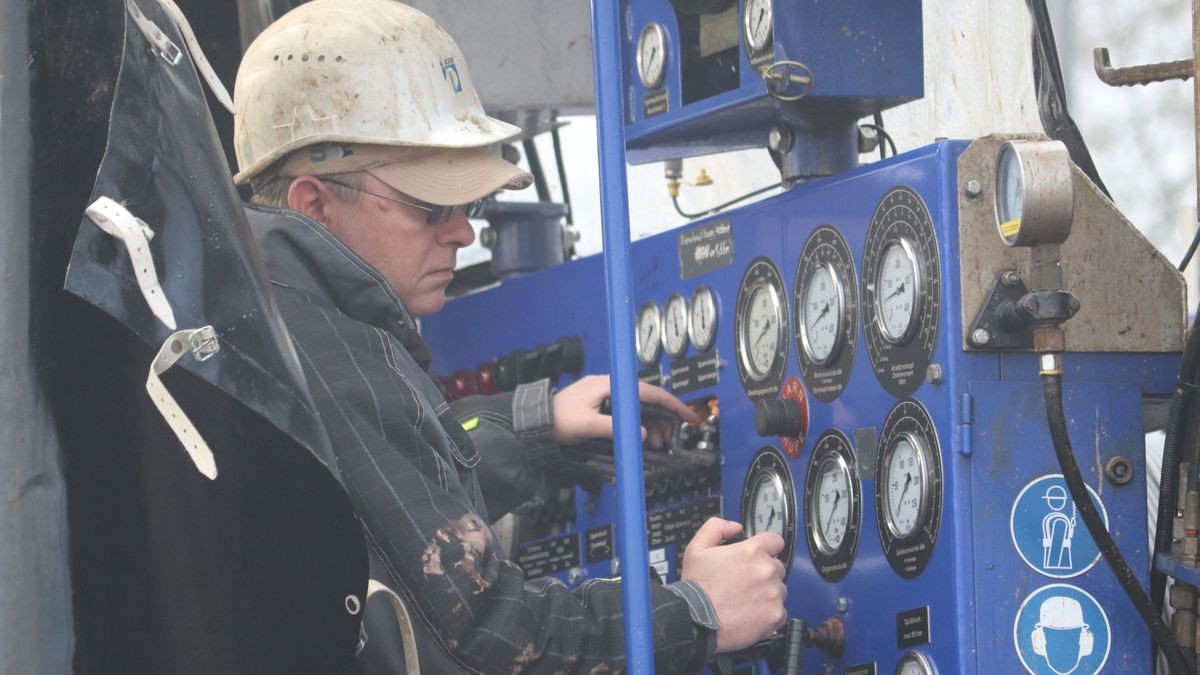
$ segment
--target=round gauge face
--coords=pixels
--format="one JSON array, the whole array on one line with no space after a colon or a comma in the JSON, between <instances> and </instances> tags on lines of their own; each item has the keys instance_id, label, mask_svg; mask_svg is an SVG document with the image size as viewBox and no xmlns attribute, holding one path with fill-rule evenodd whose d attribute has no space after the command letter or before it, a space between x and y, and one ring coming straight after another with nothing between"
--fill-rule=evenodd
<instances>
[{"instance_id":1,"label":"round gauge face","mask_svg":"<svg viewBox=\"0 0 1200 675\"><path fill-rule=\"evenodd\" d=\"M922 572L932 555L939 532L943 497L941 458L936 432L926 409L914 399L904 399L897 403L888 414L880 435L875 477L875 507L881 544L886 558L895 571L904 578L914 578Z\"/></svg>"},{"instance_id":2,"label":"round gauge face","mask_svg":"<svg viewBox=\"0 0 1200 675\"><path fill-rule=\"evenodd\" d=\"M781 383L787 352L787 317L782 280L776 266L768 258L758 258L751 263L743 277L739 290L735 321L735 347L740 376L748 395L754 399L776 395Z\"/></svg>"},{"instance_id":3,"label":"round gauge face","mask_svg":"<svg viewBox=\"0 0 1200 675\"><path fill-rule=\"evenodd\" d=\"M1020 159L1014 147L1006 144L1002 149L997 160L996 209L1002 235L1008 240L1014 239L1020 227L1024 201L1024 183Z\"/></svg>"},{"instance_id":4,"label":"round gauge face","mask_svg":"<svg viewBox=\"0 0 1200 675\"><path fill-rule=\"evenodd\" d=\"M813 523L817 544L825 552L837 551L845 539L849 523L850 509L849 501L851 477L847 468L840 458L830 457L823 461L817 469L817 482L813 512L815 519Z\"/></svg>"},{"instance_id":5,"label":"round gauge face","mask_svg":"<svg viewBox=\"0 0 1200 675\"><path fill-rule=\"evenodd\" d=\"M909 396L923 383L935 349L940 321L941 285L940 255L933 222L921 197L911 188L900 186L888 191L880 201L872 217L863 249L861 304L864 340L874 373L886 391L896 397Z\"/></svg>"},{"instance_id":6,"label":"round gauge face","mask_svg":"<svg viewBox=\"0 0 1200 675\"><path fill-rule=\"evenodd\" d=\"M785 568L789 567L794 546L796 502L791 475L785 459L778 449L769 446L762 448L752 461L746 475L742 498L742 520L746 536L752 536L764 532L772 532L784 538L785 546L779 557L784 563Z\"/></svg>"},{"instance_id":7,"label":"round gauge face","mask_svg":"<svg viewBox=\"0 0 1200 675\"><path fill-rule=\"evenodd\" d=\"M918 440L910 434L902 434L887 451L888 455L885 461L885 521L893 535L902 539L910 536L920 521L927 504L927 473L926 454Z\"/></svg>"},{"instance_id":8,"label":"round gauge face","mask_svg":"<svg viewBox=\"0 0 1200 675\"><path fill-rule=\"evenodd\" d=\"M834 582L843 578L848 572L855 555L861 523L861 494L856 459L846 436L835 428L822 434L815 442L808 468L805 489L806 520L809 550L816 570L826 581Z\"/></svg>"},{"instance_id":9,"label":"round gauge face","mask_svg":"<svg viewBox=\"0 0 1200 675\"><path fill-rule=\"evenodd\" d=\"M875 286L875 299L878 322L881 333L885 339L892 343L900 343L910 336L915 317L915 304L919 295L917 270L919 265L912 247L905 239L898 239L888 243L884 248Z\"/></svg>"},{"instance_id":10,"label":"round gauge face","mask_svg":"<svg viewBox=\"0 0 1200 675\"><path fill-rule=\"evenodd\" d=\"M660 311L657 305L652 302L647 302L640 310L635 327L636 331L636 349L639 359L643 365L650 365L656 362L660 357L662 344Z\"/></svg>"},{"instance_id":11,"label":"round gauge face","mask_svg":"<svg viewBox=\"0 0 1200 675\"><path fill-rule=\"evenodd\" d=\"M636 60L640 82L647 89L655 89L661 86L663 82L666 68L666 40L665 31L660 24L652 22L645 26L639 37L637 48Z\"/></svg>"},{"instance_id":12,"label":"round gauge face","mask_svg":"<svg viewBox=\"0 0 1200 675\"><path fill-rule=\"evenodd\" d=\"M663 327L662 327L664 347L669 355L677 358L683 356L687 349L689 312L686 299L678 294L673 294L668 300L664 308Z\"/></svg>"},{"instance_id":13,"label":"round gauge face","mask_svg":"<svg viewBox=\"0 0 1200 675\"><path fill-rule=\"evenodd\" d=\"M693 294L691 302L688 324L688 333L692 344L697 351L705 351L711 348L715 340L716 334L717 308L714 293L708 286L700 286Z\"/></svg>"},{"instance_id":14,"label":"round gauge face","mask_svg":"<svg viewBox=\"0 0 1200 675\"><path fill-rule=\"evenodd\" d=\"M805 284L801 300L801 312L799 317L801 341L805 355L815 364L824 365L833 359L844 338L845 302L844 284L831 264L821 264L814 269Z\"/></svg>"},{"instance_id":15,"label":"round gauge face","mask_svg":"<svg viewBox=\"0 0 1200 675\"><path fill-rule=\"evenodd\" d=\"M911 652L903 657L898 664L894 675L936 675L936 670L928 657L919 652Z\"/></svg>"},{"instance_id":16,"label":"round gauge face","mask_svg":"<svg viewBox=\"0 0 1200 675\"><path fill-rule=\"evenodd\" d=\"M773 0L745 0L743 23L744 38L748 49L751 53L763 51L768 45L772 35L773 17Z\"/></svg>"}]
</instances>

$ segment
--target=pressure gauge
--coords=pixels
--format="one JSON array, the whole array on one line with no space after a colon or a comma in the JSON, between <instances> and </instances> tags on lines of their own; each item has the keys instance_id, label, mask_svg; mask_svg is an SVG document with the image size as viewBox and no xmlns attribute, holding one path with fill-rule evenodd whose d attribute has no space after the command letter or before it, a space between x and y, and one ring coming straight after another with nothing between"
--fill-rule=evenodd
<instances>
[{"instance_id":1,"label":"pressure gauge","mask_svg":"<svg viewBox=\"0 0 1200 675\"><path fill-rule=\"evenodd\" d=\"M846 320L844 283L832 265L825 263L815 267L804 284L800 301L801 312L798 318L801 344L807 358L817 365L827 364L835 357L844 340L844 325Z\"/></svg>"},{"instance_id":2,"label":"pressure gauge","mask_svg":"<svg viewBox=\"0 0 1200 675\"><path fill-rule=\"evenodd\" d=\"M914 324L916 301L920 294L917 256L911 244L904 237L890 242L884 248L875 283L876 314L880 331L884 339L893 344L903 343L911 335Z\"/></svg>"},{"instance_id":3,"label":"pressure gauge","mask_svg":"<svg viewBox=\"0 0 1200 675\"><path fill-rule=\"evenodd\" d=\"M932 662L927 656L920 652L914 652L907 653L900 661L895 671L895 675L936 675L937 671Z\"/></svg>"},{"instance_id":4,"label":"pressure gauge","mask_svg":"<svg viewBox=\"0 0 1200 675\"><path fill-rule=\"evenodd\" d=\"M1069 237L1073 220L1073 165L1066 146L1058 141L1009 141L1002 146L997 157L995 207L999 232L1004 242L1010 246L1032 246L1044 243L1062 243Z\"/></svg>"},{"instance_id":5,"label":"pressure gauge","mask_svg":"<svg viewBox=\"0 0 1200 675\"><path fill-rule=\"evenodd\" d=\"M776 266L768 258L756 258L748 268L740 285L735 316L735 344L740 375L748 394L753 398L772 396L777 392L781 382L787 354L787 322L782 279Z\"/></svg>"},{"instance_id":6,"label":"pressure gauge","mask_svg":"<svg viewBox=\"0 0 1200 675\"><path fill-rule=\"evenodd\" d=\"M896 404L888 414L880 435L875 478L875 504L880 538L885 555L894 570L904 578L914 578L922 572L932 554L940 526L943 485L942 481L941 458L936 432L926 409L914 399L905 399Z\"/></svg>"},{"instance_id":7,"label":"pressure gauge","mask_svg":"<svg viewBox=\"0 0 1200 675\"><path fill-rule=\"evenodd\" d=\"M646 89L656 89L662 85L666 69L666 36L665 31L661 24L652 21L644 27L639 37L637 48L636 61L639 77L642 84Z\"/></svg>"},{"instance_id":8,"label":"pressure gauge","mask_svg":"<svg viewBox=\"0 0 1200 675\"><path fill-rule=\"evenodd\" d=\"M847 437L839 430L829 430L820 436L815 443L809 463L805 487L806 529L810 554L817 571L825 581L834 582L844 577L848 572L856 551L861 521L861 491L857 475L856 460Z\"/></svg>"},{"instance_id":9,"label":"pressure gauge","mask_svg":"<svg viewBox=\"0 0 1200 675\"><path fill-rule=\"evenodd\" d=\"M696 289L692 297L688 325L688 333L693 347L699 351L705 351L712 347L716 337L717 311L716 301L713 291L707 286L702 285Z\"/></svg>"},{"instance_id":10,"label":"pressure gauge","mask_svg":"<svg viewBox=\"0 0 1200 675\"><path fill-rule=\"evenodd\" d=\"M661 314L658 306L652 302L647 302L642 307L638 315L636 326L636 350L640 361L645 365L650 365L659 360L662 348L661 327Z\"/></svg>"},{"instance_id":11,"label":"pressure gauge","mask_svg":"<svg viewBox=\"0 0 1200 675\"><path fill-rule=\"evenodd\" d=\"M742 499L742 517L745 535L749 537L764 532L773 532L784 538L785 546L779 556L787 569L790 565L794 545L796 522L795 518L796 508L792 479L785 459L778 449L769 446L762 448L752 461L746 475Z\"/></svg>"},{"instance_id":12,"label":"pressure gauge","mask_svg":"<svg viewBox=\"0 0 1200 675\"><path fill-rule=\"evenodd\" d=\"M772 35L773 19L773 5L772 0L745 0L743 19L743 25L744 39L750 53L762 52L768 45Z\"/></svg>"},{"instance_id":13,"label":"pressure gauge","mask_svg":"<svg viewBox=\"0 0 1200 675\"><path fill-rule=\"evenodd\" d=\"M663 340L665 351L671 356L677 358L682 357L686 351L688 339L688 321L689 317L687 301L682 295L672 294L665 305L663 321Z\"/></svg>"},{"instance_id":14,"label":"pressure gauge","mask_svg":"<svg viewBox=\"0 0 1200 675\"><path fill-rule=\"evenodd\" d=\"M857 278L852 255L846 241L834 227L823 224L811 233L800 256L793 287L793 309L794 335L798 363L810 392L821 401L829 402L837 398L848 383L852 369L858 334L858 301Z\"/></svg>"}]
</instances>

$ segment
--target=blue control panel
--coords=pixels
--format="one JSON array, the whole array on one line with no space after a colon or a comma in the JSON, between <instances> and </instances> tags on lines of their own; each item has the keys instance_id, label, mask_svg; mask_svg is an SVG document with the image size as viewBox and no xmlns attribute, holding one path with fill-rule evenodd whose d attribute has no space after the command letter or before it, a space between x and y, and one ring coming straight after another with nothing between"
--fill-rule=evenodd
<instances>
[{"instance_id":1,"label":"blue control panel","mask_svg":"<svg viewBox=\"0 0 1200 675\"><path fill-rule=\"evenodd\" d=\"M709 514L742 521L750 532L776 531L787 539L788 613L841 638L807 650L805 672L872 673L1094 673L1106 668L1146 673L1152 660L1146 631L1091 541L1059 474L1047 428L1035 354L1015 351L967 351L962 345L957 159L968 143L949 140L834 177L804 183L781 195L632 244L641 378L659 383L710 415L710 429L680 429L671 452L647 454L650 561L666 580L678 578L681 548ZM598 256L565 263L452 301L422 327L435 352L434 374L469 376L473 387L509 387L518 380L549 375L562 387L581 373L605 373L609 366L602 262ZM1142 398L1172 391L1178 360L1173 353L1067 353L1064 357L1065 410L1084 478L1124 555L1147 584ZM525 512L534 525L518 533L512 555L532 574L551 574L569 583L616 574L611 531L617 519L613 487L603 468L603 446L569 450L572 469L558 503ZM1122 460L1137 479L1123 484L1105 474L1113 460ZM559 352L567 340L576 354L570 367Z\"/></svg>"}]
</instances>

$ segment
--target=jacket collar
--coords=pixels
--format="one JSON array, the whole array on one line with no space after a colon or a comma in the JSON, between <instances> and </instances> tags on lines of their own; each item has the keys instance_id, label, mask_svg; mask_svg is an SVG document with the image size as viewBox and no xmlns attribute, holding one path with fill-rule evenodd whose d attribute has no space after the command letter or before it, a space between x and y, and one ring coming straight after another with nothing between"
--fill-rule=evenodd
<instances>
[{"instance_id":1,"label":"jacket collar","mask_svg":"<svg viewBox=\"0 0 1200 675\"><path fill-rule=\"evenodd\" d=\"M416 323L402 301L391 288L382 275L317 222L295 211L245 204L250 227L261 248L270 280L274 283L303 291L329 301L351 318L397 334L416 332Z\"/></svg>"}]
</instances>

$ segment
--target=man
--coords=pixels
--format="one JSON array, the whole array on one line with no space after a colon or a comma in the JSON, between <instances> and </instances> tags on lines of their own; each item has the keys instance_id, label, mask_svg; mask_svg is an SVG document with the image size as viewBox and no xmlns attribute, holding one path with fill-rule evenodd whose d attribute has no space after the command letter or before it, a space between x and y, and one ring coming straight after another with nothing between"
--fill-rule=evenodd
<instances>
[{"instance_id":1,"label":"man","mask_svg":"<svg viewBox=\"0 0 1200 675\"><path fill-rule=\"evenodd\" d=\"M279 305L338 460L338 470L366 530L374 577L405 599L422 633L420 648L426 672L607 672L623 668L624 652L619 583L594 579L573 593L555 580L525 581L522 570L499 554L488 518L532 495L561 444L612 435L611 419L598 413L609 379L587 377L551 396L546 382L520 387L514 394L470 400L471 410L451 410L424 369L430 358L413 319L441 309L459 249L475 237L467 219L475 202L501 189L527 187L530 176L487 150L520 130L484 115L461 53L448 35L422 13L389 0L317 0L300 6L271 26L247 49L235 87L238 183L251 183L256 194L248 213L264 254ZM742 529L735 523L713 518L700 529L684 556L683 582L651 588L656 658L660 672L698 669L714 651L734 651L764 638L785 621L781 538L766 533L737 544L720 545ZM399 669L378 646L390 637L380 634L369 603L364 666L369 670ZM666 391L643 385L640 397L694 422L695 414ZM477 471L482 466L500 487L482 489ZM470 437L455 414L480 418Z\"/></svg>"}]
</instances>

